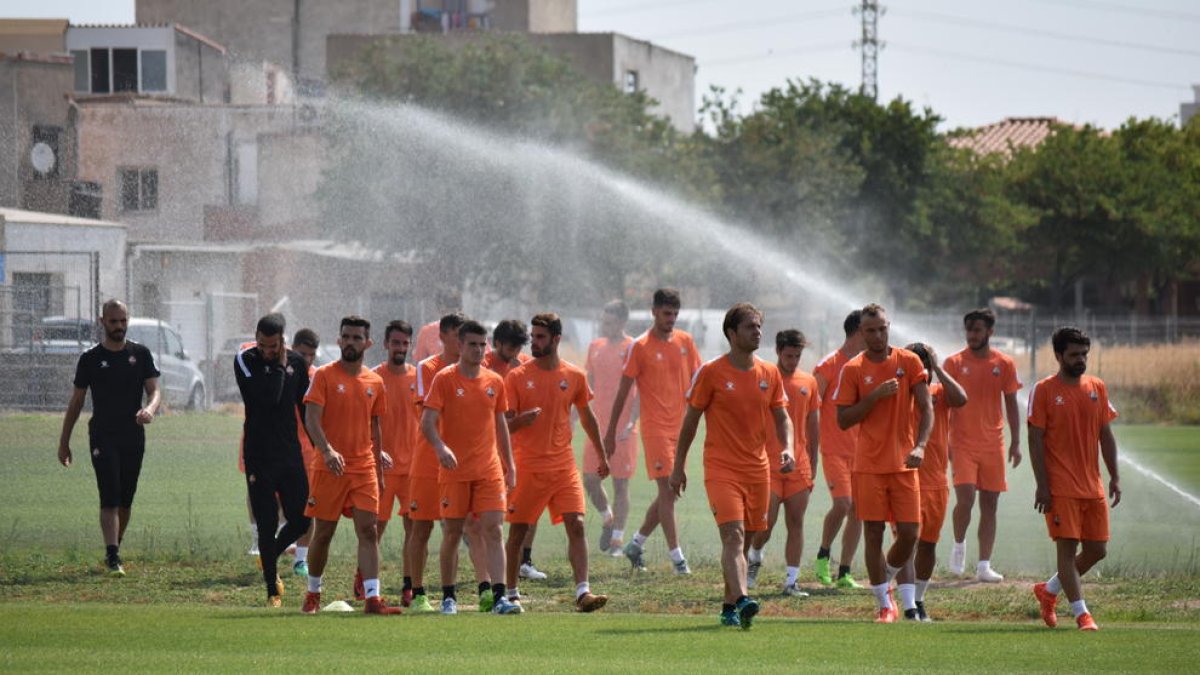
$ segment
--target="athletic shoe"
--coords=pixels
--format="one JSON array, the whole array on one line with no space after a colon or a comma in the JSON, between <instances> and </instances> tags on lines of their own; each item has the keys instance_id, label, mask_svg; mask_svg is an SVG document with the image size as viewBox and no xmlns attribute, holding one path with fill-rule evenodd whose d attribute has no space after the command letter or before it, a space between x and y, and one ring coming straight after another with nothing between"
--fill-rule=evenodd
<instances>
[{"instance_id":1,"label":"athletic shoe","mask_svg":"<svg viewBox=\"0 0 1200 675\"><path fill-rule=\"evenodd\" d=\"M762 566L762 562L749 562L747 570L747 588L751 589L756 586L757 576Z\"/></svg>"},{"instance_id":2,"label":"athletic shoe","mask_svg":"<svg viewBox=\"0 0 1200 675\"><path fill-rule=\"evenodd\" d=\"M290 544L285 551L286 554L293 557L296 553L296 548L297 548L295 544Z\"/></svg>"},{"instance_id":3,"label":"athletic shoe","mask_svg":"<svg viewBox=\"0 0 1200 675\"><path fill-rule=\"evenodd\" d=\"M441 605L441 614L446 615L455 615L458 613L456 599L448 597L443 599Z\"/></svg>"},{"instance_id":4,"label":"athletic shoe","mask_svg":"<svg viewBox=\"0 0 1200 675\"><path fill-rule=\"evenodd\" d=\"M1004 580L1004 576L996 572L989 567L986 568L977 572L977 578L980 582L991 583L997 583Z\"/></svg>"},{"instance_id":5,"label":"athletic shoe","mask_svg":"<svg viewBox=\"0 0 1200 675\"><path fill-rule=\"evenodd\" d=\"M741 623L736 609L732 609L730 610L722 610L720 617L720 623L722 626L735 627L740 627Z\"/></svg>"},{"instance_id":6,"label":"athletic shoe","mask_svg":"<svg viewBox=\"0 0 1200 675\"><path fill-rule=\"evenodd\" d=\"M500 615L519 614L523 613L523 608L518 604L505 597L502 597L494 602L494 604L490 611L494 614Z\"/></svg>"},{"instance_id":7,"label":"athletic shoe","mask_svg":"<svg viewBox=\"0 0 1200 675\"><path fill-rule=\"evenodd\" d=\"M624 555L630 562L633 569L637 571L645 571L646 567L644 562L643 551L643 547L632 541L624 546L623 551Z\"/></svg>"},{"instance_id":8,"label":"athletic shoe","mask_svg":"<svg viewBox=\"0 0 1200 675\"><path fill-rule=\"evenodd\" d=\"M888 623L886 624L894 623L896 619L896 612L894 608L891 607L887 608L878 608L876 616L875 623Z\"/></svg>"},{"instance_id":9,"label":"athletic shoe","mask_svg":"<svg viewBox=\"0 0 1200 675\"><path fill-rule=\"evenodd\" d=\"M120 560L121 559L110 559L106 563L107 576L114 578L120 578L126 576L126 573Z\"/></svg>"},{"instance_id":10,"label":"athletic shoe","mask_svg":"<svg viewBox=\"0 0 1200 675\"><path fill-rule=\"evenodd\" d=\"M495 600L493 592L489 589L481 592L479 596L478 610L484 613L489 612L494 608Z\"/></svg>"},{"instance_id":11,"label":"athletic shoe","mask_svg":"<svg viewBox=\"0 0 1200 675\"><path fill-rule=\"evenodd\" d=\"M320 608L321 598L321 593L307 592L301 609L302 613L309 614L314 614L318 612Z\"/></svg>"},{"instance_id":12,"label":"athletic shoe","mask_svg":"<svg viewBox=\"0 0 1200 675\"><path fill-rule=\"evenodd\" d=\"M256 540L252 545L247 552L247 555L254 556L260 556L260 549Z\"/></svg>"},{"instance_id":13,"label":"athletic shoe","mask_svg":"<svg viewBox=\"0 0 1200 675\"><path fill-rule=\"evenodd\" d=\"M436 611L429 601L425 594L424 594L414 596L411 607L411 613L420 614L429 613L433 613Z\"/></svg>"},{"instance_id":14,"label":"athletic shoe","mask_svg":"<svg viewBox=\"0 0 1200 675\"><path fill-rule=\"evenodd\" d=\"M366 595L363 576L362 575L361 569L356 569L353 584L353 596L356 601L361 601L366 599Z\"/></svg>"},{"instance_id":15,"label":"athletic shoe","mask_svg":"<svg viewBox=\"0 0 1200 675\"><path fill-rule=\"evenodd\" d=\"M285 592L285 588L282 579L277 575L275 582L275 588L278 595L282 596Z\"/></svg>"},{"instance_id":16,"label":"athletic shoe","mask_svg":"<svg viewBox=\"0 0 1200 675\"><path fill-rule=\"evenodd\" d=\"M923 601L916 601L918 617L921 622L934 622L928 615Z\"/></svg>"},{"instance_id":17,"label":"athletic shoe","mask_svg":"<svg viewBox=\"0 0 1200 675\"><path fill-rule=\"evenodd\" d=\"M403 613L401 608L387 605L381 596L366 598L364 609L364 614L391 615L398 615Z\"/></svg>"},{"instance_id":18,"label":"athletic shoe","mask_svg":"<svg viewBox=\"0 0 1200 675\"><path fill-rule=\"evenodd\" d=\"M1075 618L1079 630L1084 631L1098 631L1099 627L1095 622L1090 613L1086 612Z\"/></svg>"},{"instance_id":19,"label":"athletic shoe","mask_svg":"<svg viewBox=\"0 0 1200 675\"><path fill-rule=\"evenodd\" d=\"M817 580L824 585L829 586L835 584L831 574L830 563L830 558L817 558L815 564L814 569Z\"/></svg>"},{"instance_id":20,"label":"athletic shoe","mask_svg":"<svg viewBox=\"0 0 1200 675\"><path fill-rule=\"evenodd\" d=\"M809 597L810 594L800 589L797 584L793 583L784 587L783 591L783 595L793 597L797 597L802 598Z\"/></svg>"},{"instance_id":21,"label":"athletic shoe","mask_svg":"<svg viewBox=\"0 0 1200 675\"><path fill-rule=\"evenodd\" d=\"M608 598L606 595L597 595L587 592L576 599L576 611L584 613L589 613L601 609L606 605Z\"/></svg>"},{"instance_id":22,"label":"athletic shoe","mask_svg":"<svg viewBox=\"0 0 1200 675\"><path fill-rule=\"evenodd\" d=\"M962 575L965 569L966 553L966 547L965 542L961 543L955 542L952 547L952 551L949 563L949 568L952 574L957 575Z\"/></svg>"},{"instance_id":23,"label":"athletic shoe","mask_svg":"<svg viewBox=\"0 0 1200 675\"><path fill-rule=\"evenodd\" d=\"M624 555L623 550L624 544L622 540L618 539L615 539L610 542L610 546L607 552L608 555L614 558L619 558Z\"/></svg>"},{"instance_id":24,"label":"athletic shoe","mask_svg":"<svg viewBox=\"0 0 1200 675\"><path fill-rule=\"evenodd\" d=\"M863 588L851 575L847 573L836 580L836 588L843 590L859 590Z\"/></svg>"},{"instance_id":25,"label":"athletic shoe","mask_svg":"<svg viewBox=\"0 0 1200 675\"><path fill-rule=\"evenodd\" d=\"M263 565L262 561L261 556L256 554L255 560L256 564L256 568L260 571L264 570L263 569Z\"/></svg>"},{"instance_id":26,"label":"athletic shoe","mask_svg":"<svg viewBox=\"0 0 1200 675\"><path fill-rule=\"evenodd\" d=\"M918 611L916 608L904 610L904 620L909 621L920 622L920 616Z\"/></svg>"},{"instance_id":27,"label":"athletic shoe","mask_svg":"<svg viewBox=\"0 0 1200 675\"><path fill-rule=\"evenodd\" d=\"M1049 592L1046 588L1047 584L1043 582L1034 585L1033 589L1033 593L1039 602L1041 618L1046 625L1051 628L1055 628L1057 624L1056 606L1058 600L1058 596Z\"/></svg>"},{"instance_id":28,"label":"athletic shoe","mask_svg":"<svg viewBox=\"0 0 1200 675\"><path fill-rule=\"evenodd\" d=\"M684 559L673 563L673 570L676 575L689 575L693 573L687 563L686 559Z\"/></svg>"},{"instance_id":29,"label":"athletic shoe","mask_svg":"<svg viewBox=\"0 0 1200 675\"><path fill-rule=\"evenodd\" d=\"M308 577L308 567L306 561L299 561L293 564L293 571L296 576L303 577Z\"/></svg>"},{"instance_id":30,"label":"athletic shoe","mask_svg":"<svg viewBox=\"0 0 1200 675\"><path fill-rule=\"evenodd\" d=\"M613 528L611 523L607 523L602 526L599 541L599 550L602 552L608 552L612 544L612 536Z\"/></svg>"},{"instance_id":31,"label":"athletic shoe","mask_svg":"<svg viewBox=\"0 0 1200 675\"><path fill-rule=\"evenodd\" d=\"M406 608L412 606L413 597L413 593L412 589L406 589L402 591L402 596L401 605Z\"/></svg>"},{"instance_id":32,"label":"athletic shoe","mask_svg":"<svg viewBox=\"0 0 1200 675\"><path fill-rule=\"evenodd\" d=\"M528 563L524 563L520 566L519 573L519 577L533 581L539 581L547 579L547 575L536 568L532 562Z\"/></svg>"},{"instance_id":33,"label":"athletic shoe","mask_svg":"<svg viewBox=\"0 0 1200 675\"><path fill-rule=\"evenodd\" d=\"M267 606L274 609L282 607L282 600L280 596L276 595L268 596L267 602Z\"/></svg>"},{"instance_id":34,"label":"athletic shoe","mask_svg":"<svg viewBox=\"0 0 1200 675\"><path fill-rule=\"evenodd\" d=\"M748 597L743 597L737 604L735 608L742 629L747 630L751 628L753 620L759 610L759 603Z\"/></svg>"}]
</instances>

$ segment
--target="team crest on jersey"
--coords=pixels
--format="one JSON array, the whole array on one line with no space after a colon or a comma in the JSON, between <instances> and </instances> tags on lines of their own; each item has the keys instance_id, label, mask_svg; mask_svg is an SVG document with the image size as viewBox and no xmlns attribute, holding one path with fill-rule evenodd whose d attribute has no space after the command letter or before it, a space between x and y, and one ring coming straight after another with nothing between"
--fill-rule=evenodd
<instances>
[{"instance_id":1,"label":"team crest on jersey","mask_svg":"<svg viewBox=\"0 0 1200 675\"><path fill-rule=\"evenodd\" d=\"M337 393L345 393L345 385L341 383L337 384L336 389Z\"/></svg>"},{"instance_id":2,"label":"team crest on jersey","mask_svg":"<svg viewBox=\"0 0 1200 675\"><path fill-rule=\"evenodd\" d=\"M516 512L516 510L515 505L511 504L509 504L507 508L507 512L511 514Z\"/></svg>"},{"instance_id":3,"label":"team crest on jersey","mask_svg":"<svg viewBox=\"0 0 1200 675\"><path fill-rule=\"evenodd\" d=\"M441 498L441 502L442 508L448 508L450 504L450 500L448 496Z\"/></svg>"},{"instance_id":4,"label":"team crest on jersey","mask_svg":"<svg viewBox=\"0 0 1200 675\"><path fill-rule=\"evenodd\" d=\"M105 359L100 362L100 368L105 369L109 367L108 363Z\"/></svg>"},{"instance_id":5,"label":"team crest on jersey","mask_svg":"<svg viewBox=\"0 0 1200 675\"><path fill-rule=\"evenodd\" d=\"M414 500L410 502L409 510L412 512L416 512L418 509L418 501Z\"/></svg>"},{"instance_id":6,"label":"team crest on jersey","mask_svg":"<svg viewBox=\"0 0 1200 675\"><path fill-rule=\"evenodd\" d=\"M995 366L992 370L992 375L998 377L999 377L1001 373L1001 368L1000 370L999 366Z\"/></svg>"},{"instance_id":7,"label":"team crest on jersey","mask_svg":"<svg viewBox=\"0 0 1200 675\"><path fill-rule=\"evenodd\" d=\"M559 383L558 385L560 389L561 390L565 392L568 388L568 383L566 379L562 379Z\"/></svg>"},{"instance_id":8,"label":"team crest on jersey","mask_svg":"<svg viewBox=\"0 0 1200 675\"><path fill-rule=\"evenodd\" d=\"M1089 392L1089 398L1094 402L1098 401L1098 396L1097 391L1093 390Z\"/></svg>"},{"instance_id":9,"label":"team crest on jersey","mask_svg":"<svg viewBox=\"0 0 1200 675\"><path fill-rule=\"evenodd\" d=\"M93 457L99 457L101 453L101 452L100 448L93 448L92 453Z\"/></svg>"},{"instance_id":10,"label":"team crest on jersey","mask_svg":"<svg viewBox=\"0 0 1200 675\"><path fill-rule=\"evenodd\" d=\"M961 374L965 375L969 374L970 370L968 366L964 365L961 369Z\"/></svg>"},{"instance_id":11,"label":"team crest on jersey","mask_svg":"<svg viewBox=\"0 0 1200 675\"><path fill-rule=\"evenodd\" d=\"M410 392L414 392L416 391L416 387L415 382L414 383L410 383L409 386Z\"/></svg>"},{"instance_id":12,"label":"team crest on jersey","mask_svg":"<svg viewBox=\"0 0 1200 675\"><path fill-rule=\"evenodd\" d=\"M726 381L725 385L725 389L728 391L732 391L736 388L735 387L734 383L731 381Z\"/></svg>"},{"instance_id":13,"label":"team crest on jersey","mask_svg":"<svg viewBox=\"0 0 1200 675\"><path fill-rule=\"evenodd\" d=\"M488 397L493 397L495 396L495 392L494 388L490 386L486 388L485 392Z\"/></svg>"},{"instance_id":14,"label":"team crest on jersey","mask_svg":"<svg viewBox=\"0 0 1200 675\"><path fill-rule=\"evenodd\" d=\"M247 478L248 483L252 485L257 482L256 481L256 475L254 474L250 474Z\"/></svg>"},{"instance_id":15,"label":"team crest on jersey","mask_svg":"<svg viewBox=\"0 0 1200 675\"><path fill-rule=\"evenodd\" d=\"M527 381L526 385L527 389L533 389L535 388L535 384L533 380L527 380Z\"/></svg>"},{"instance_id":16,"label":"team crest on jersey","mask_svg":"<svg viewBox=\"0 0 1200 675\"><path fill-rule=\"evenodd\" d=\"M688 351L686 347L681 347L681 355L686 356L688 353Z\"/></svg>"},{"instance_id":17,"label":"team crest on jersey","mask_svg":"<svg viewBox=\"0 0 1200 675\"><path fill-rule=\"evenodd\" d=\"M765 380L760 380L760 381L758 385L761 391L767 391L768 387L769 386L767 381Z\"/></svg>"},{"instance_id":18,"label":"team crest on jersey","mask_svg":"<svg viewBox=\"0 0 1200 675\"><path fill-rule=\"evenodd\" d=\"M368 386L366 390L366 395L369 397L373 397L374 393L373 387Z\"/></svg>"},{"instance_id":19,"label":"team crest on jersey","mask_svg":"<svg viewBox=\"0 0 1200 675\"><path fill-rule=\"evenodd\" d=\"M1060 406L1065 405L1065 401L1063 397L1064 396L1058 395L1055 398L1055 405L1056 405Z\"/></svg>"},{"instance_id":20,"label":"team crest on jersey","mask_svg":"<svg viewBox=\"0 0 1200 675\"><path fill-rule=\"evenodd\" d=\"M869 385L873 383L874 379L872 375L868 375L864 377L864 383Z\"/></svg>"},{"instance_id":21,"label":"team crest on jersey","mask_svg":"<svg viewBox=\"0 0 1200 675\"><path fill-rule=\"evenodd\" d=\"M807 387L801 387L799 391L802 396L808 396L809 392L809 391Z\"/></svg>"},{"instance_id":22,"label":"team crest on jersey","mask_svg":"<svg viewBox=\"0 0 1200 675\"><path fill-rule=\"evenodd\" d=\"M656 360L662 361L664 359L664 355L660 352L656 352Z\"/></svg>"},{"instance_id":23,"label":"team crest on jersey","mask_svg":"<svg viewBox=\"0 0 1200 675\"><path fill-rule=\"evenodd\" d=\"M130 365L135 365L137 364L137 360L135 356L134 355L130 355L128 361Z\"/></svg>"},{"instance_id":24,"label":"team crest on jersey","mask_svg":"<svg viewBox=\"0 0 1200 675\"><path fill-rule=\"evenodd\" d=\"M896 378L900 379L900 378L904 378L905 372L903 368L897 368L896 373Z\"/></svg>"},{"instance_id":25,"label":"team crest on jersey","mask_svg":"<svg viewBox=\"0 0 1200 675\"><path fill-rule=\"evenodd\" d=\"M465 394L465 390L462 388L457 388L456 391L456 395L459 397L463 397Z\"/></svg>"},{"instance_id":26,"label":"team crest on jersey","mask_svg":"<svg viewBox=\"0 0 1200 675\"><path fill-rule=\"evenodd\" d=\"M285 368L285 371L286 375L290 376L294 374L294 368L290 365Z\"/></svg>"},{"instance_id":27,"label":"team crest on jersey","mask_svg":"<svg viewBox=\"0 0 1200 675\"><path fill-rule=\"evenodd\" d=\"M307 505L310 506L315 506L317 505L317 501L315 497L311 496L310 496L307 501Z\"/></svg>"}]
</instances>

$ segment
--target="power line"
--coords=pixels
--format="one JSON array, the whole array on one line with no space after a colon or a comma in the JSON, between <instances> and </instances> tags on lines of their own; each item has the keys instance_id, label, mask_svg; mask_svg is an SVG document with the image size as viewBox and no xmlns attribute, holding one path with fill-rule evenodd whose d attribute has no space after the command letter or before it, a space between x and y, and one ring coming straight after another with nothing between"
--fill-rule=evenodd
<instances>
[{"instance_id":1,"label":"power line","mask_svg":"<svg viewBox=\"0 0 1200 675\"><path fill-rule=\"evenodd\" d=\"M847 49L850 45L844 41L824 43L782 50L770 50L765 54L749 54L713 60L700 61L700 68L717 68L737 64L765 60L794 55Z\"/></svg>"},{"instance_id":2,"label":"power line","mask_svg":"<svg viewBox=\"0 0 1200 675\"><path fill-rule=\"evenodd\" d=\"M1166 10L1104 2L1085 2L1078 0L1040 0L1040 4L1051 4L1089 10L1102 11L1127 14L1142 17L1150 17L1168 20L1200 23L1200 14L1170 10Z\"/></svg>"},{"instance_id":3,"label":"power line","mask_svg":"<svg viewBox=\"0 0 1200 675\"><path fill-rule=\"evenodd\" d=\"M837 16L845 16L849 13L843 8L837 8L799 13L795 13L774 17L759 18L752 21L737 23L726 23L688 30L671 34L654 35L647 39L653 41L661 41L686 37L720 34L748 29L760 29L766 27L802 22Z\"/></svg>"}]
</instances>

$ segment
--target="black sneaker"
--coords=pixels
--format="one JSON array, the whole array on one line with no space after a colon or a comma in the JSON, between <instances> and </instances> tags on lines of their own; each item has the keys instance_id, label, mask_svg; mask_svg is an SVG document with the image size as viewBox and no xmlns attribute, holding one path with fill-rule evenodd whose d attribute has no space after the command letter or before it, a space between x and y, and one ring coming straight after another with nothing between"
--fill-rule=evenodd
<instances>
[{"instance_id":1,"label":"black sneaker","mask_svg":"<svg viewBox=\"0 0 1200 675\"><path fill-rule=\"evenodd\" d=\"M106 567L108 576L113 577L124 577L126 574L123 568L122 563L119 557L111 557L106 560Z\"/></svg>"},{"instance_id":2,"label":"black sneaker","mask_svg":"<svg viewBox=\"0 0 1200 675\"><path fill-rule=\"evenodd\" d=\"M932 622L932 619L928 615L926 611L924 601L916 601L916 610L919 621L924 622Z\"/></svg>"},{"instance_id":3,"label":"black sneaker","mask_svg":"<svg viewBox=\"0 0 1200 675\"><path fill-rule=\"evenodd\" d=\"M920 617L916 608L904 610L904 619L907 621L920 621Z\"/></svg>"}]
</instances>

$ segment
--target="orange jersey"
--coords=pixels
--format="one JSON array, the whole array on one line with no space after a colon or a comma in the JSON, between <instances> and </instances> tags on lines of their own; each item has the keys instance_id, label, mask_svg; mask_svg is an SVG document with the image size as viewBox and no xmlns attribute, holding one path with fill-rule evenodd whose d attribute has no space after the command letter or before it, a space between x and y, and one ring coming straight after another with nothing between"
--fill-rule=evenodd
<instances>
[{"instance_id":1,"label":"orange jersey","mask_svg":"<svg viewBox=\"0 0 1200 675\"><path fill-rule=\"evenodd\" d=\"M688 405L705 412L706 432L704 447L705 481L720 480L751 483L769 481L771 468L779 462L778 456L769 458L766 450L767 436L775 434L774 418L771 409L787 407L788 401L780 374L774 365L755 357L749 371L735 368L726 354L706 363L697 371L687 395Z\"/></svg>"},{"instance_id":2,"label":"orange jersey","mask_svg":"<svg viewBox=\"0 0 1200 675\"><path fill-rule=\"evenodd\" d=\"M497 352L493 350L486 353L482 365L492 371L503 377L507 375L509 371L513 369L512 363L501 360ZM530 362L534 358L522 352L517 355L518 364L522 364Z\"/></svg>"},{"instance_id":3,"label":"orange jersey","mask_svg":"<svg viewBox=\"0 0 1200 675\"><path fill-rule=\"evenodd\" d=\"M962 386L968 396L968 403L952 411L950 418L950 445L956 453L1002 453L1004 448L1003 433L1003 399L1005 394L1014 394L1022 387L1012 358L992 349L988 358L978 358L967 348L945 359L943 366L944 371Z\"/></svg>"},{"instance_id":4,"label":"orange jersey","mask_svg":"<svg viewBox=\"0 0 1200 675\"><path fill-rule=\"evenodd\" d=\"M599 338L589 344L585 369L590 376L595 396L595 414L602 431L606 429L610 418L627 356L634 341L632 337L624 336L619 340L610 340L606 338ZM626 427L631 419L633 403L636 393L636 386L631 388L618 422L618 429Z\"/></svg>"},{"instance_id":5,"label":"orange jersey","mask_svg":"<svg viewBox=\"0 0 1200 675\"><path fill-rule=\"evenodd\" d=\"M429 443L420 429L420 422L422 403L436 374L447 366L440 352L421 361L416 368L416 388L414 392L414 403L418 420L417 441L410 466L410 475L423 478L436 478L439 470L439 464L434 448Z\"/></svg>"},{"instance_id":6,"label":"orange jersey","mask_svg":"<svg viewBox=\"0 0 1200 675\"><path fill-rule=\"evenodd\" d=\"M442 353L443 347L440 337L440 321L434 321L422 326L419 330L413 348L413 360L418 363L431 356Z\"/></svg>"},{"instance_id":7,"label":"orange jersey","mask_svg":"<svg viewBox=\"0 0 1200 675\"><path fill-rule=\"evenodd\" d=\"M399 375L393 374L385 362L374 369L384 382L388 403L388 414L382 421L382 426L384 450L390 454L394 466L388 471L388 475L401 475L409 473L419 430L419 412L415 402L416 377L415 368L405 365L404 372Z\"/></svg>"},{"instance_id":8,"label":"orange jersey","mask_svg":"<svg viewBox=\"0 0 1200 675\"><path fill-rule=\"evenodd\" d=\"M842 431L837 422L837 408L834 402L833 392L837 385L842 368L853 357L847 357L839 348L823 358L815 368L814 375L820 375L827 385L821 401L820 424L820 450L823 456L827 454L847 458L853 457L859 431L857 426Z\"/></svg>"},{"instance_id":9,"label":"orange jersey","mask_svg":"<svg viewBox=\"0 0 1200 675\"><path fill-rule=\"evenodd\" d=\"M583 408L593 398L583 370L561 359L558 368L551 370L542 369L536 362L527 363L511 370L505 379L509 408L517 413L539 407L541 411L533 423L512 433L512 439L515 461L522 472L546 472L575 469L575 457L572 444L572 424L570 410L572 406Z\"/></svg>"},{"instance_id":10,"label":"orange jersey","mask_svg":"<svg viewBox=\"0 0 1200 675\"><path fill-rule=\"evenodd\" d=\"M932 429L925 450L924 458L919 468L919 481L921 490L948 489L947 475L950 408L945 397L945 389L942 383L934 383L929 386L930 394L932 400L934 417ZM913 433L915 438L919 429L920 415L914 399L913 416Z\"/></svg>"},{"instance_id":11,"label":"orange jersey","mask_svg":"<svg viewBox=\"0 0 1200 675\"><path fill-rule=\"evenodd\" d=\"M657 337L649 330L631 344L622 374L635 380L639 389L641 430L644 436L677 437L682 422L686 393L693 375L700 366L699 354L690 335L675 329L666 341Z\"/></svg>"},{"instance_id":12,"label":"orange jersey","mask_svg":"<svg viewBox=\"0 0 1200 675\"><path fill-rule=\"evenodd\" d=\"M374 471L376 466L371 431L373 417L385 418L387 411L387 401L383 380L371 370L362 368L356 376L346 373L338 360L317 369L304 400L305 404L312 403L323 407L321 420L326 439L332 448L345 459L344 473L365 473ZM328 471L323 462L316 462L318 469Z\"/></svg>"},{"instance_id":13,"label":"orange jersey","mask_svg":"<svg viewBox=\"0 0 1200 675\"><path fill-rule=\"evenodd\" d=\"M865 352L851 359L842 369L832 397L837 407L854 405L863 399L885 381L896 378L900 387L895 395L878 400L874 406L858 424L859 431L852 467L853 473L890 473L906 471L905 460L915 445L912 417L914 404L913 389L927 380L922 361L913 353L900 347L889 347L889 355L880 363L869 360Z\"/></svg>"},{"instance_id":14,"label":"orange jersey","mask_svg":"<svg viewBox=\"0 0 1200 675\"><path fill-rule=\"evenodd\" d=\"M812 477L812 468L808 453L807 428L808 414L821 408L821 399L817 389L817 383L814 375L797 370L790 375L779 373L789 402L788 411L793 427L794 442L793 447L796 463L796 472L801 475ZM769 459L777 458L783 450L772 425L768 430L766 441ZM778 462L772 462L773 471L778 472L783 468Z\"/></svg>"},{"instance_id":15,"label":"orange jersey","mask_svg":"<svg viewBox=\"0 0 1200 675\"><path fill-rule=\"evenodd\" d=\"M1028 400L1028 423L1044 431L1043 443L1047 476L1052 497L1063 497L1081 499L1106 498L1099 468L1100 430L1119 415L1108 397L1106 386L1099 378L1083 374L1078 384L1066 384L1057 374L1037 382Z\"/></svg>"},{"instance_id":16,"label":"orange jersey","mask_svg":"<svg viewBox=\"0 0 1200 675\"><path fill-rule=\"evenodd\" d=\"M485 368L480 368L478 376L474 378L463 377L457 364L442 370L434 377L424 401L425 408L440 411L439 430L443 442L456 455L458 466L453 471L439 466L438 483L482 480L502 478L503 473L497 450L496 414L508 411L504 381L500 376Z\"/></svg>"}]
</instances>

